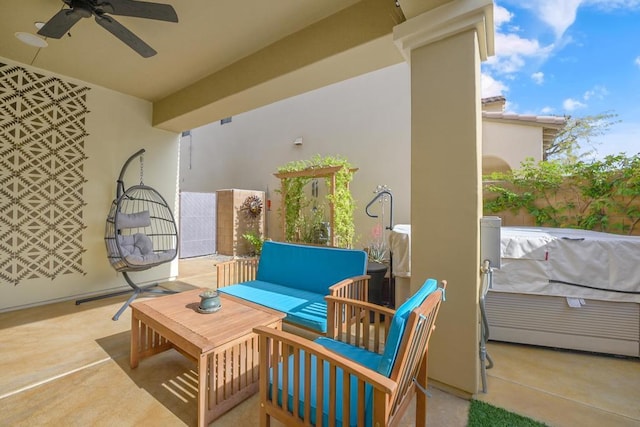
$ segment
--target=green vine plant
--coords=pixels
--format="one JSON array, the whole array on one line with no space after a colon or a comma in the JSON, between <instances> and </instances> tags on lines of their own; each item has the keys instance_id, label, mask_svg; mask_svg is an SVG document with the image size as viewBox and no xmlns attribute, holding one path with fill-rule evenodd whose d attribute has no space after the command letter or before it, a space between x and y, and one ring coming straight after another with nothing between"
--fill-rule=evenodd
<instances>
[{"instance_id":1,"label":"green vine plant","mask_svg":"<svg viewBox=\"0 0 640 427\"><path fill-rule=\"evenodd\" d=\"M251 255L260 257L261 253L262 247L265 240L256 232L250 231L241 236L252 246L252 251Z\"/></svg>"},{"instance_id":2,"label":"green vine plant","mask_svg":"<svg viewBox=\"0 0 640 427\"><path fill-rule=\"evenodd\" d=\"M353 216L355 209L355 203L349 188L349 184L353 178L353 166L344 158L340 156L324 156L316 155L310 159L291 162L277 169L279 173L296 172L318 168L337 166L343 166L335 175L336 188L331 196L331 179L325 179L328 190L327 201L334 204L334 230L326 230L327 221L324 217L325 209L321 207L312 210L308 213L311 202L305 194L305 186L315 178L305 176L282 179L284 198L280 213L285 216L285 240L291 242L318 243L323 244L323 233L334 233L336 247L352 248L355 232ZM282 194L283 190L279 189L275 192Z\"/></svg>"},{"instance_id":3,"label":"green vine plant","mask_svg":"<svg viewBox=\"0 0 640 427\"><path fill-rule=\"evenodd\" d=\"M301 237L301 241L314 244L325 245L328 243L330 236L329 223L325 218L324 206L322 206L311 209L309 213L303 215L303 219L300 230Z\"/></svg>"},{"instance_id":4,"label":"green vine plant","mask_svg":"<svg viewBox=\"0 0 640 427\"><path fill-rule=\"evenodd\" d=\"M304 187L312 180L309 178L301 178L292 178L283 180L283 184L286 196L284 202L284 213L286 220L285 240L290 242L293 241L301 241L300 231L304 228L305 221L304 212L310 205L311 201L305 198ZM277 193L282 190L276 190Z\"/></svg>"},{"instance_id":5,"label":"green vine plant","mask_svg":"<svg viewBox=\"0 0 640 427\"><path fill-rule=\"evenodd\" d=\"M499 214L503 212L510 212L517 215L523 211L532 216L536 226L543 226L575 228L625 234L637 234L636 227L640 221L640 154L629 157L621 154L614 156L610 155L601 160L568 164L557 161L541 161L536 164L531 158L524 161L520 169L504 173L495 173L485 178L485 191L489 196L484 199L484 210L486 214Z\"/></svg>"}]
</instances>

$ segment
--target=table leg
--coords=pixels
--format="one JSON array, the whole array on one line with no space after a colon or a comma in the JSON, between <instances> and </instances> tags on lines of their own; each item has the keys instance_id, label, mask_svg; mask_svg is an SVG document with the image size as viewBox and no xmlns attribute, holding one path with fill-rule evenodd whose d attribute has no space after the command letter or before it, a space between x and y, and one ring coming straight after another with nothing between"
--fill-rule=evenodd
<instances>
[{"instance_id":1,"label":"table leg","mask_svg":"<svg viewBox=\"0 0 640 427\"><path fill-rule=\"evenodd\" d=\"M207 373L208 371L207 367L208 357L207 355L200 355L198 363L198 427L205 427L208 411L207 393L208 377Z\"/></svg>"},{"instance_id":2,"label":"table leg","mask_svg":"<svg viewBox=\"0 0 640 427\"><path fill-rule=\"evenodd\" d=\"M131 319L132 319L131 330L131 336L130 343L131 341L130 352L130 367L133 369L137 368L139 361L139 356L138 352L139 346L139 321L136 314L137 314L135 309L133 309Z\"/></svg>"}]
</instances>

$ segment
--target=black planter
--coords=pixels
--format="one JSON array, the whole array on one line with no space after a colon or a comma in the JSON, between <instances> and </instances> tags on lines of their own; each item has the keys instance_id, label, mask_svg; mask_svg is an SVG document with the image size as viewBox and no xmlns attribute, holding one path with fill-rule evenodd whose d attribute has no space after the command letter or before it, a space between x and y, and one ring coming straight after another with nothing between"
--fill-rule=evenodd
<instances>
[{"instance_id":1,"label":"black planter","mask_svg":"<svg viewBox=\"0 0 640 427\"><path fill-rule=\"evenodd\" d=\"M368 262L367 270L367 274L371 276L369 281L368 296L369 302L380 305L385 305L385 301L383 299L383 289L385 281L385 277L388 267L384 264L376 262Z\"/></svg>"}]
</instances>

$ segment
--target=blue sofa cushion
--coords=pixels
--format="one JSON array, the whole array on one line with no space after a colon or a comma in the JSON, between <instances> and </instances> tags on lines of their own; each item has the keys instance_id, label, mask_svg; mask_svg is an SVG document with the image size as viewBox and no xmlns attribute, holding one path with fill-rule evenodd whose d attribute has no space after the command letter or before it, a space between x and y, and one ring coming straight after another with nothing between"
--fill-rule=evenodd
<instances>
[{"instance_id":1,"label":"blue sofa cushion","mask_svg":"<svg viewBox=\"0 0 640 427\"><path fill-rule=\"evenodd\" d=\"M336 407L336 426L356 426L358 413L357 408L358 397L357 380L352 377L350 381L351 392L349 402L351 412L349 421L343 424L343 410L342 406L343 390L343 370L336 367L335 397ZM311 425L317 425L318 408L316 388L317 374L317 358L311 354L310 361L311 370L310 375L311 382L310 387ZM329 425L329 399L331 388L327 386L329 382L329 366L326 361L323 365L323 396L322 425ZM293 385L294 361L295 355L290 355L286 366L289 370L288 381L288 391L287 404L290 411L293 407ZM366 403L365 408L366 425L371 425L372 411L372 386L366 383L365 388ZM304 390L305 372L304 351L300 351L299 362L299 377L300 391ZM281 406L283 395L282 388L282 378L283 364L279 363L278 402ZM298 414L304 414L304 396L302 392L298 403ZM269 393L271 398L273 390L273 372L271 368L270 372Z\"/></svg>"},{"instance_id":2,"label":"blue sofa cushion","mask_svg":"<svg viewBox=\"0 0 640 427\"><path fill-rule=\"evenodd\" d=\"M325 295L329 294L328 288L333 285L347 278L366 274L367 262L367 256L364 251L358 250L291 244L279 242L267 241L263 245L258 267L256 279L260 281L272 283Z\"/></svg>"},{"instance_id":3,"label":"blue sofa cushion","mask_svg":"<svg viewBox=\"0 0 640 427\"><path fill-rule=\"evenodd\" d=\"M411 312L423 302L437 287L437 281L434 279L427 279L420 289L400 306L396 311L392 319L384 350L377 371L381 374L390 377L397 354L399 350L406 323Z\"/></svg>"},{"instance_id":4,"label":"blue sofa cushion","mask_svg":"<svg viewBox=\"0 0 640 427\"><path fill-rule=\"evenodd\" d=\"M368 350L325 337L320 337L313 341L330 350L372 370L376 370L379 365L382 355Z\"/></svg>"},{"instance_id":5,"label":"blue sofa cushion","mask_svg":"<svg viewBox=\"0 0 640 427\"><path fill-rule=\"evenodd\" d=\"M219 288L217 291L259 304L287 314L285 321L321 332L326 334L326 326L327 308L324 295L268 282L256 280Z\"/></svg>"}]
</instances>

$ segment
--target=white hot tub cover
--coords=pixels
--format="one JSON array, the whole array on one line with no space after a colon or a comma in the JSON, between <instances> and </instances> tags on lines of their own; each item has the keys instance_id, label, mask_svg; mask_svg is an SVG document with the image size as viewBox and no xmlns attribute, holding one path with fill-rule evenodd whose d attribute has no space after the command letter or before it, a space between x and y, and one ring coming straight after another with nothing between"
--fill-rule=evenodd
<instances>
[{"instance_id":1,"label":"white hot tub cover","mask_svg":"<svg viewBox=\"0 0 640 427\"><path fill-rule=\"evenodd\" d=\"M411 224L398 224L392 227L389 237L389 243L392 254L392 271L394 276L399 277L411 277Z\"/></svg>"},{"instance_id":2,"label":"white hot tub cover","mask_svg":"<svg viewBox=\"0 0 640 427\"><path fill-rule=\"evenodd\" d=\"M502 265L500 270L494 270L492 290L501 291L605 300L640 302L640 237L620 235L586 230L537 227L501 227L501 247Z\"/></svg>"}]
</instances>

